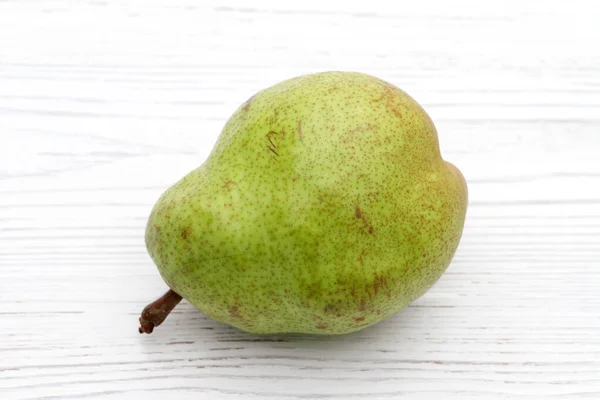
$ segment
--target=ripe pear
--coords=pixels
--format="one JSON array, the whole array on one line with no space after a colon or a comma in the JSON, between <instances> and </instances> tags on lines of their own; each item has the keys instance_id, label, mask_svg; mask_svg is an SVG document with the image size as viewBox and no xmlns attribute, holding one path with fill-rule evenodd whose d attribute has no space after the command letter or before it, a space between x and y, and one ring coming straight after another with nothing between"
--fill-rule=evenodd
<instances>
[{"instance_id":1,"label":"ripe pear","mask_svg":"<svg viewBox=\"0 0 600 400\"><path fill-rule=\"evenodd\" d=\"M460 241L467 208L467 185L458 169L441 158L435 126L423 108L409 95L388 82L366 74L351 72L323 72L289 79L257 93L238 108L225 125L208 160L165 191L152 210L146 229L147 250L170 289L163 297L147 306L142 313L140 332L150 333L183 297L208 317L252 333L279 333L342 334L363 329L397 313L428 290L446 270Z\"/></svg>"}]
</instances>

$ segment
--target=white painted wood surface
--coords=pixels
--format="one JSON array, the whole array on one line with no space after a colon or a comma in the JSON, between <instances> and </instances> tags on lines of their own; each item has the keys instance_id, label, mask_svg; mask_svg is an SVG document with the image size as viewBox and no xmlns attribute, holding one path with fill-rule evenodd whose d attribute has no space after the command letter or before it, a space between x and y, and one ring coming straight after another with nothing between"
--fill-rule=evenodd
<instances>
[{"instance_id":1,"label":"white painted wood surface","mask_svg":"<svg viewBox=\"0 0 600 400\"><path fill-rule=\"evenodd\" d=\"M4 1L0 4L0 399L351 399L468 399L600 399L600 26L600 12L595 1L506 1L334 2L307 0L301 2L157 0L118 2L98 1ZM251 336L210 320L184 302L151 337L137 334L137 318L142 307L166 289L145 251L143 237L146 219L155 200L166 187L205 159L230 113L255 91L291 76L331 69L369 72L402 87L425 106L437 125L444 157L460 167L470 184L470 206L462 243L450 268L433 289L400 314L367 330L341 337Z\"/></svg>"}]
</instances>

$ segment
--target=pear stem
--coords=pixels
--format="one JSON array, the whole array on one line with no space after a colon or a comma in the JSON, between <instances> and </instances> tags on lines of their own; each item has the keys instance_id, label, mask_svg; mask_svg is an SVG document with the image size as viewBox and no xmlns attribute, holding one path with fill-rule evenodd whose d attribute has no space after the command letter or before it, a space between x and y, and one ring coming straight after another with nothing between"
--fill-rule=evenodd
<instances>
[{"instance_id":1,"label":"pear stem","mask_svg":"<svg viewBox=\"0 0 600 400\"><path fill-rule=\"evenodd\" d=\"M149 334L153 332L154 327L159 326L166 318L169 314L179 303L182 299L181 296L172 290L168 290L165 294L155 301L147 305L143 310L139 319L140 324L139 333L145 333Z\"/></svg>"}]
</instances>

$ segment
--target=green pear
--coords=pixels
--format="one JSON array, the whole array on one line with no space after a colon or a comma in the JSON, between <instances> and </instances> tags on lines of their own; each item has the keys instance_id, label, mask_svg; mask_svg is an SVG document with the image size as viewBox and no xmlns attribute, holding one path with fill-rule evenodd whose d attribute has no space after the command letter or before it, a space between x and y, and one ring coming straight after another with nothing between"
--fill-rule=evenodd
<instances>
[{"instance_id":1,"label":"green pear","mask_svg":"<svg viewBox=\"0 0 600 400\"><path fill-rule=\"evenodd\" d=\"M396 314L427 291L440 278L453 258L462 234L467 206L467 185L458 169L441 158L435 126L423 108L410 96L390 83L365 74L350 72L325 72L292 78L257 93L238 108L225 125L208 160L170 187L158 200L149 218L145 238L148 251L170 289L163 297L147 306L142 314L140 332L150 333L183 297L208 317L256 334L279 333L342 334L360 330Z\"/></svg>"}]
</instances>

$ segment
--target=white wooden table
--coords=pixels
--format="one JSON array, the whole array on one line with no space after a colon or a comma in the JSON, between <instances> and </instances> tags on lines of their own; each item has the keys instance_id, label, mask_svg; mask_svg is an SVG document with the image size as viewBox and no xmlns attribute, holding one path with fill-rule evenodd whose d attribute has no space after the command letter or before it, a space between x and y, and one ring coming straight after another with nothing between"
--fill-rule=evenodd
<instances>
[{"instance_id":1,"label":"white wooden table","mask_svg":"<svg viewBox=\"0 0 600 400\"><path fill-rule=\"evenodd\" d=\"M306 0L301 2L159 0L147 1L4 1L0 3L0 399L371 399L596 399L600 398L600 13L595 1L453 1L340 3ZM145 222L153 203L166 187L206 159L224 123L236 107L257 90L296 75L332 69L363 71L393 82L421 102L436 123L444 157L459 166L469 181L470 203L463 241L446 274L427 294L393 318L357 333L336 337L250 335L207 319L185 302L150 337L137 334L137 318L142 308L166 289L144 248Z\"/></svg>"}]
</instances>

